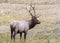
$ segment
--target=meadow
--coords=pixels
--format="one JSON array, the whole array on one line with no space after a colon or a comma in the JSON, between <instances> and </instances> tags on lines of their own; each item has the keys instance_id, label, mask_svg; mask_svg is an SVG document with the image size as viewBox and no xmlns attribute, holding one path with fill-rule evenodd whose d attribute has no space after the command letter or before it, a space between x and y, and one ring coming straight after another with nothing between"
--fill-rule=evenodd
<instances>
[{"instance_id":1,"label":"meadow","mask_svg":"<svg viewBox=\"0 0 60 43\"><path fill-rule=\"evenodd\" d=\"M50 4L45 5L43 4L44 5L36 4L35 6L36 14L40 17L38 18L41 23L42 24L37 25L32 29L28 31L27 38L27 39L25 42L22 37L22 40L20 40L19 33L16 37L16 41L14 42L15 41L11 40L10 35L10 29L9 25L10 27L10 22L12 22L14 20L21 20L19 21L23 20L27 20L31 19L31 17L25 8L28 7L29 4L15 4L12 2L14 4L7 3L9 4L5 3L1 3L0 6L0 43L60 43L60 5L58 4L54 4L50 5Z\"/></svg>"}]
</instances>

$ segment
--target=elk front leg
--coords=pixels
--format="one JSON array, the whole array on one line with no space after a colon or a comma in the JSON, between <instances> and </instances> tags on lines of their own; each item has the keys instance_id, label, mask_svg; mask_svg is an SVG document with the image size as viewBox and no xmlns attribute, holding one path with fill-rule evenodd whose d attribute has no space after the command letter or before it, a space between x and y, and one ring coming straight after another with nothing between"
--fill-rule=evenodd
<instances>
[{"instance_id":1,"label":"elk front leg","mask_svg":"<svg viewBox=\"0 0 60 43\"><path fill-rule=\"evenodd\" d=\"M24 32L24 40L26 40L26 38L27 32Z\"/></svg>"}]
</instances>

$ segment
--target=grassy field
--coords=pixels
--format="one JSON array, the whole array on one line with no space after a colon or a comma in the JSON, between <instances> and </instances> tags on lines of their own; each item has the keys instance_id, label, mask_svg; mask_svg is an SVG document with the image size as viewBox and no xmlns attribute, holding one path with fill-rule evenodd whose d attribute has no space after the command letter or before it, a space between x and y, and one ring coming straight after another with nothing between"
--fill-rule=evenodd
<instances>
[{"instance_id":1,"label":"grassy field","mask_svg":"<svg viewBox=\"0 0 60 43\"><path fill-rule=\"evenodd\" d=\"M43 39L45 38L37 39L27 39L25 42L23 39L21 40L20 41L19 37L15 39L17 40L14 42L14 40L12 40L11 41L10 36L6 35L0 35L0 43L60 43L60 39Z\"/></svg>"},{"instance_id":2,"label":"grassy field","mask_svg":"<svg viewBox=\"0 0 60 43\"><path fill-rule=\"evenodd\" d=\"M31 17L25 8L29 5L27 4L13 4L1 3L0 6L0 43L56 43L60 43L60 5L59 4L49 5L40 5L36 4L35 7L36 10L36 14L40 16L38 19L39 19L40 22L41 20L41 24L37 25L32 29L28 31L27 38L27 39L25 42L22 38L22 40L19 39L19 35L16 36L16 41L14 42L14 41L10 39L10 26L9 28L10 22L12 22L14 20L21 20L19 21L24 20L29 20Z\"/></svg>"}]
</instances>

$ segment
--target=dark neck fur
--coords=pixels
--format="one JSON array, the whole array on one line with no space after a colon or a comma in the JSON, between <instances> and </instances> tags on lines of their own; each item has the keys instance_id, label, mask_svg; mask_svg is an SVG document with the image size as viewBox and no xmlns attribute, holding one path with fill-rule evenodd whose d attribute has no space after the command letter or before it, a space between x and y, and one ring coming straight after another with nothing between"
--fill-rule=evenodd
<instances>
[{"instance_id":1,"label":"dark neck fur","mask_svg":"<svg viewBox=\"0 0 60 43\"><path fill-rule=\"evenodd\" d=\"M36 24L37 23L33 23L35 22L31 20L29 25L29 29L33 28Z\"/></svg>"}]
</instances>

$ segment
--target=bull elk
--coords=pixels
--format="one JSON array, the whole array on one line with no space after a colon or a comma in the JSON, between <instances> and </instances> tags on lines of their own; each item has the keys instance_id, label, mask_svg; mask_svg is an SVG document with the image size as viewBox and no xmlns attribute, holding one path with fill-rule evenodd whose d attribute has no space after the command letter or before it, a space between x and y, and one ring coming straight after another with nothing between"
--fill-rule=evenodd
<instances>
[{"instance_id":1,"label":"bull elk","mask_svg":"<svg viewBox=\"0 0 60 43\"><path fill-rule=\"evenodd\" d=\"M36 24L40 24L41 22L36 18L38 18L36 14L35 15L35 6L34 8L31 4L30 7L32 7L28 10L27 10L31 16L31 19L30 20L18 21L14 21L10 23L11 35L11 40L13 38L15 42L15 37L18 32L20 35L20 40L22 37L22 33L24 33L24 40L26 40L26 36L28 31L29 30L35 27ZM34 12L34 16L31 12L31 10L33 10ZM26 9L27 9L27 8L26 7ZM31 8L32 8L32 9L31 9Z\"/></svg>"}]
</instances>

